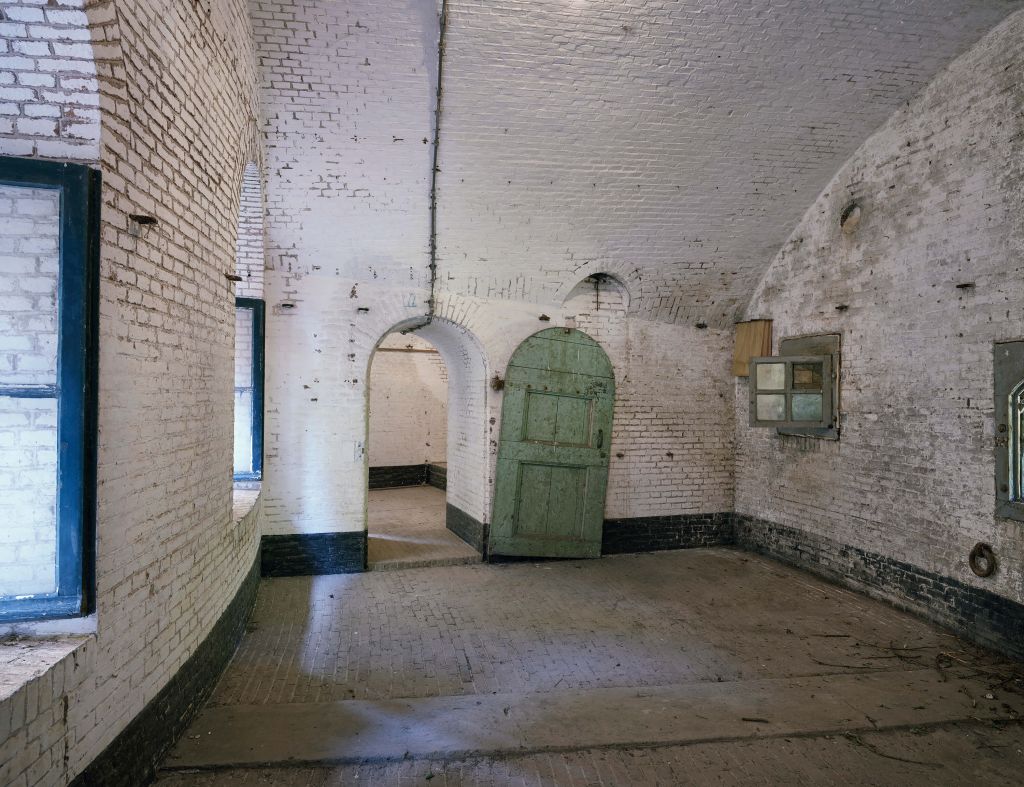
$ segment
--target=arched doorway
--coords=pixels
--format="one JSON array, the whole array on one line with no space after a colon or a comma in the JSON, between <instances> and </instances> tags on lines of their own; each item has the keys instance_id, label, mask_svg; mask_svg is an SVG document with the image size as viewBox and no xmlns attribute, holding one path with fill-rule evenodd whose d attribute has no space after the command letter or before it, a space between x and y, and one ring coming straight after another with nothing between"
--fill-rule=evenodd
<instances>
[{"instance_id":1,"label":"arched doorway","mask_svg":"<svg viewBox=\"0 0 1024 787\"><path fill-rule=\"evenodd\" d=\"M489 539L490 556L596 557L600 555L615 389L614 373L609 358L597 342L578 329L551 328L530 336L513 353L506 375L496 479L494 512Z\"/></svg>"},{"instance_id":2,"label":"arched doorway","mask_svg":"<svg viewBox=\"0 0 1024 787\"><path fill-rule=\"evenodd\" d=\"M380 341L370 362L367 437L368 482L367 503L368 569L479 562L485 544L487 487L486 361L473 335L453 323L436 318L427 326L397 326Z\"/></svg>"}]
</instances>

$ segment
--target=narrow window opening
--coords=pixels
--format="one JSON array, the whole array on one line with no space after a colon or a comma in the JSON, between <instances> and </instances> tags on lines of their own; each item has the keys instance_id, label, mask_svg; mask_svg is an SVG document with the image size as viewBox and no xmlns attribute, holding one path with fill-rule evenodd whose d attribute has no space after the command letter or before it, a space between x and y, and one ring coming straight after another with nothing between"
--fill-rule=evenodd
<instances>
[{"instance_id":1,"label":"narrow window opening","mask_svg":"<svg viewBox=\"0 0 1024 787\"><path fill-rule=\"evenodd\" d=\"M1024 522L1024 341L998 342L994 346L994 431L996 515Z\"/></svg>"},{"instance_id":2,"label":"narrow window opening","mask_svg":"<svg viewBox=\"0 0 1024 787\"><path fill-rule=\"evenodd\" d=\"M234 433L234 481L259 481L262 477L263 441L264 333L265 307L263 300L237 297L235 315Z\"/></svg>"}]
</instances>

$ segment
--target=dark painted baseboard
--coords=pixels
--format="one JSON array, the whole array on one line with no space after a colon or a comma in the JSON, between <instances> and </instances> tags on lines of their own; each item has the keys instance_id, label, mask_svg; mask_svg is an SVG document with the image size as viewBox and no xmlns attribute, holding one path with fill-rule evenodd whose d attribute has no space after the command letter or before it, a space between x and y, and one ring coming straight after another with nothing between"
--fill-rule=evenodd
<instances>
[{"instance_id":1,"label":"dark painted baseboard","mask_svg":"<svg viewBox=\"0 0 1024 787\"><path fill-rule=\"evenodd\" d=\"M428 464L419 464L417 465L389 466L369 467L369 489L377 489L423 485L428 483Z\"/></svg>"},{"instance_id":2,"label":"dark painted baseboard","mask_svg":"<svg viewBox=\"0 0 1024 787\"><path fill-rule=\"evenodd\" d=\"M808 532L743 515L735 515L736 540L739 546L811 572L837 583L887 602L947 628L979 644L1017 659L1024 659L1024 605L988 591L889 557L848 546Z\"/></svg>"},{"instance_id":3,"label":"dark painted baseboard","mask_svg":"<svg viewBox=\"0 0 1024 787\"><path fill-rule=\"evenodd\" d=\"M457 507L449 503L446 507L446 527L486 558L486 552L488 529L486 524L480 522Z\"/></svg>"},{"instance_id":4,"label":"dark painted baseboard","mask_svg":"<svg viewBox=\"0 0 1024 787\"><path fill-rule=\"evenodd\" d=\"M604 520L601 554L619 554L702 547L729 545L735 542L733 527L733 515L728 512L720 513L692 514Z\"/></svg>"},{"instance_id":5,"label":"dark painted baseboard","mask_svg":"<svg viewBox=\"0 0 1024 787\"><path fill-rule=\"evenodd\" d=\"M441 490L446 490L447 486L447 468L443 465L429 464L427 467L427 484Z\"/></svg>"},{"instance_id":6,"label":"dark painted baseboard","mask_svg":"<svg viewBox=\"0 0 1024 787\"><path fill-rule=\"evenodd\" d=\"M109 745L72 782L72 787L136 787L150 783L155 777L156 767L191 722L210 695L243 636L246 623L255 604L260 576L260 560L258 554L235 596L205 639L165 686Z\"/></svg>"},{"instance_id":7,"label":"dark painted baseboard","mask_svg":"<svg viewBox=\"0 0 1024 787\"><path fill-rule=\"evenodd\" d=\"M262 559L261 564L261 576L272 577L322 575L362 572L366 569L367 535L365 531L354 532L276 535L263 535L261 542Z\"/></svg>"}]
</instances>

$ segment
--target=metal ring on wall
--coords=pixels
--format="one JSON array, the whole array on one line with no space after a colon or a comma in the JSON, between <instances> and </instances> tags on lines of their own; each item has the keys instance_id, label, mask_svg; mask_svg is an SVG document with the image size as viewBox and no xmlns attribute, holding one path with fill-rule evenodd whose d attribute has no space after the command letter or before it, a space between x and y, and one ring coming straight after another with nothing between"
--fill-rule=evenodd
<instances>
[{"instance_id":1,"label":"metal ring on wall","mask_svg":"<svg viewBox=\"0 0 1024 787\"><path fill-rule=\"evenodd\" d=\"M979 577L989 577L995 572L997 564L997 560L991 547L987 544L978 542L969 554L969 564L972 571Z\"/></svg>"}]
</instances>

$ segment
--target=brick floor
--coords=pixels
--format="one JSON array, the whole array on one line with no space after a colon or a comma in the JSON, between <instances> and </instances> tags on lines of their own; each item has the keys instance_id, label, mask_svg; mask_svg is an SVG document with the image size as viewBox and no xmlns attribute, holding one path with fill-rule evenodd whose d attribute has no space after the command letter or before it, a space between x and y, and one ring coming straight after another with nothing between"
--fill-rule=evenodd
<instances>
[{"instance_id":1,"label":"brick floor","mask_svg":"<svg viewBox=\"0 0 1024 787\"><path fill-rule=\"evenodd\" d=\"M214 694L215 705L332 701L664 684L916 668L933 663L939 651L952 649L978 656L981 652L918 619L763 558L731 550L711 549L616 557L587 561L460 566L362 574L263 580L250 630Z\"/></svg>"},{"instance_id":2,"label":"brick floor","mask_svg":"<svg viewBox=\"0 0 1024 787\"><path fill-rule=\"evenodd\" d=\"M273 704L460 696L503 692L539 694L610 687L643 687L861 673L891 677L895 686L906 686L912 671L938 669L953 693L997 705L1004 693L1021 691L1020 668L911 616L761 557L726 548L611 557L599 560L466 565L350 575L264 580L249 631L210 702L216 706L267 706L267 724L274 724ZM758 731L734 739L652 747L552 752L445 762L425 760L332 767L239 768L206 773L166 772L160 783L166 787L225 787L236 785L434 784L611 785L666 784L958 784L991 779L1015 784L1024 765L1024 733L1008 704L999 726L970 720L914 729L897 727L845 736L819 727L796 736L763 738Z\"/></svg>"},{"instance_id":3,"label":"brick floor","mask_svg":"<svg viewBox=\"0 0 1024 787\"><path fill-rule=\"evenodd\" d=\"M726 742L649 749L595 750L449 762L414 761L341 767L238 769L220 772L163 774L158 783L162 787L236 787L273 784L277 787L326 787L330 785L425 785L432 787L565 785L573 787L651 785L917 785L1019 784L1024 767L1024 729L1019 725L997 727L974 724L958 724L942 729Z\"/></svg>"}]
</instances>

